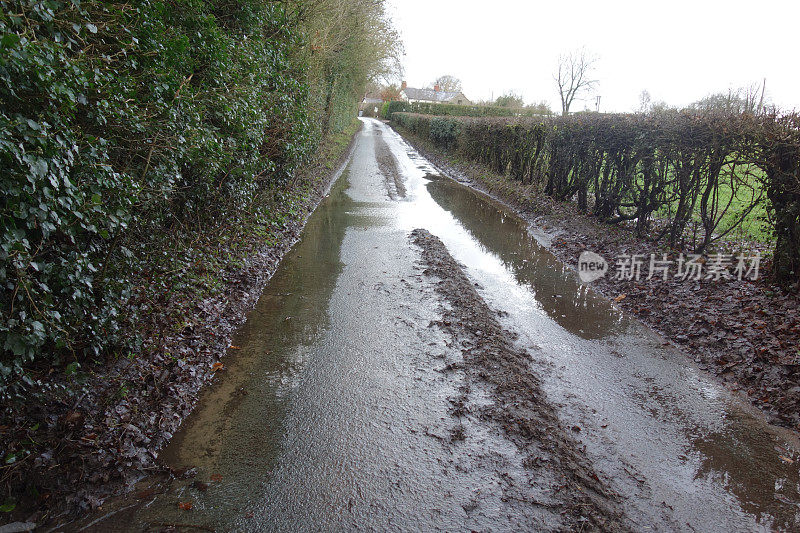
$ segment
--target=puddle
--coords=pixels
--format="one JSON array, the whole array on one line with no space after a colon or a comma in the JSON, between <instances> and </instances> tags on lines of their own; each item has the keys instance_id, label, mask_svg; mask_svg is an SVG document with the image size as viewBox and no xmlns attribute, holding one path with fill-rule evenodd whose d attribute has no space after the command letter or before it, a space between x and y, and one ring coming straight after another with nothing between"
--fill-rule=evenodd
<instances>
[{"instance_id":1,"label":"puddle","mask_svg":"<svg viewBox=\"0 0 800 533\"><path fill-rule=\"evenodd\" d=\"M608 300L596 297L587 286L578 283L575 272L564 265L538 243L528 231L527 224L504 208L456 183L441 180L428 183L426 187L431 196L441 208L451 213L466 231L489 253L499 258L505 268L513 274L516 283L527 288L538 305L548 316L566 330L585 339L601 338L614 333L621 319L621 313L610 304Z\"/></svg>"}]
</instances>

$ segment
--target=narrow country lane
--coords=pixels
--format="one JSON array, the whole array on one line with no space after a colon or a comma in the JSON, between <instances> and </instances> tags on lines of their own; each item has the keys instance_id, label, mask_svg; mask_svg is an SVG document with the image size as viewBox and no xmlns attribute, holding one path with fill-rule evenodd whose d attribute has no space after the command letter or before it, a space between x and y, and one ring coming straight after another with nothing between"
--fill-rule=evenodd
<instances>
[{"instance_id":1,"label":"narrow country lane","mask_svg":"<svg viewBox=\"0 0 800 533\"><path fill-rule=\"evenodd\" d=\"M193 476L143 490L138 496L116 504L118 510L82 523L86 530L153 531L183 524L225 531L330 531L351 530L458 531L563 530L750 531L800 528L798 464L792 461L799 444L700 371L680 352L594 294L546 250L547 238L502 206L445 177L382 122L363 118L364 126L341 176L308 222L300 242L287 255L236 339L223 371L159 459L176 469L196 469ZM191 501L190 512L178 506Z\"/></svg>"}]
</instances>

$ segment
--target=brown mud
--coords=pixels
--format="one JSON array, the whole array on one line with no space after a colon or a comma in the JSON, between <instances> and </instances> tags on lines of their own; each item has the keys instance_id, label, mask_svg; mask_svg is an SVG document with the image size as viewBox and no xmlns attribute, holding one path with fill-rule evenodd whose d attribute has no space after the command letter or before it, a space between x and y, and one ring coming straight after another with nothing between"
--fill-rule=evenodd
<instances>
[{"instance_id":1,"label":"brown mud","mask_svg":"<svg viewBox=\"0 0 800 533\"><path fill-rule=\"evenodd\" d=\"M405 198L407 193L403 178L400 173L396 159L392 156L391 151L382 136L380 130L377 129L375 139L375 157L381 172L384 177L384 181L389 199L394 200L401 198Z\"/></svg>"},{"instance_id":2,"label":"brown mud","mask_svg":"<svg viewBox=\"0 0 800 533\"><path fill-rule=\"evenodd\" d=\"M459 395L451 399L453 417L471 417L494 423L503 429L507 437L525 454L524 465L539 477L554 476L546 501L541 495L519 494L515 498L535 506L541 506L558 509L568 530L626 531L618 505L618 496L603 484L578 444L560 422L555 409L548 401L539 379L530 368L531 354L514 346L515 335L502 327L493 312L478 293L440 239L426 230L416 229L411 234L413 242L420 247L425 274L437 278L436 290L450 306L441 310L442 319L432 323L449 334L463 353L463 362L450 365L455 369L463 370L467 377L460 388ZM488 384L492 401L479 407L473 407L467 399L476 380ZM453 442L464 438L459 424L450 436Z\"/></svg>"},{"instance_id":3,"label":"brown mud","mask_svg":"<svg viewBox=\"0 0 800 533\"><path fill-rule=\"evenodd\" d=\"M761 277L756 281L743 280L657 281L618 280L609 275L592 283L594 289L615 301L615 305L639 319L688 353L702 369L722 379L730 389L747 397L750 402L766 414L771 423L800 432L800 300L797 295L783 290L769 282L769 261L762 262ZM528 185L510 181L478 165L464 161L399 128L400 132L411 145L449 177L508 205L531 225L531 231L557 258L574 268L580 253L586 250L598 253L613 264L614 258L625 254L670 252L672 256L689 250L661 250L656 244L637 237L628 228L601 224L572 204L554 201L540 194ZM736 252L722 249L723 253Z\"/></svg>"}]
</instances>

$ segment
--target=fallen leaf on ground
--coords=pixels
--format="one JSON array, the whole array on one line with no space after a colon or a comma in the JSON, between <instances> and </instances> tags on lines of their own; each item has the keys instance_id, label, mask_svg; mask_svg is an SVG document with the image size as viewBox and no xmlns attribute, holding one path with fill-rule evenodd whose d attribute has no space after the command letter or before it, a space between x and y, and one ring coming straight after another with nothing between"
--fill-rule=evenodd
<instances>
[{"instance_id":1,"label":"fallen leaf on ground","mask_svg":"<svg viewBox=\"0 0 800 533\"><path fill-rule=\"evenodd\" d=\"M213 371L217 371L223 368L224 366L225 365L221 362L216 362L212 365L211 370Z\"/></svg>"},{"instance_id":2,"label":"fallen leaf on ground","mask_svg":"<svg viewBox=\"0 0 800 533\"><path fill-rule=\"evenodd\" d=\"M181 510L187 511L191 510L193 506L192 502L180 502L179 501L178 506Z\"/></svg>"},{"instance_id":3,"label":"fallen leaf on ground","mask_svg":"<svg viewBox=\"0 0 800 533\"><path fill-rule=\"evenodd\" d=\"M147 499L152 497L155 493L154 489L151 488L147 488L136 493L135 497L138 499Z\"/></svg>"},{"instance_id":4,"label":"fallen leaf on ground","mask_svg":"<svg viewBox=\"0 0 800 533\"><path fill-rule=\"evenodd\" d=\"M222 475L217 473L218 474L213 474L210 476L210 480L216 482L218 482L222 480Z\"/></svg>"},{"instance_id":5,"label":"fallen leaf on ground","mask_svg":"<svg viewBox=\"0 0 800 533\"><path fill-rule=\"evenodd\" d=\"M615 303L616 302L619 302L626 298L627 295L623 293L614 298Z\"/></svg>"},{"instance_id":6,"label":"fallen leaf on ground","mask_svg":"<svg viewBox=\"0 0 800 533\"><path fill-rule=\"evenodd\" d=\"M242 348L239 346L234 345L230 345L229 349L239 350Z\"/></svg>"}]
</instances>

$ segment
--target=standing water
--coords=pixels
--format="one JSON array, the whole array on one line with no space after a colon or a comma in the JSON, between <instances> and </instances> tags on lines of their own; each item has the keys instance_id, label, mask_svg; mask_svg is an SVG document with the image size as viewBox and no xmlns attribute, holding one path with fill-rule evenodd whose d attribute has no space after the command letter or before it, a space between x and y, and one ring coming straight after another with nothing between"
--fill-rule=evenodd
<instances>
[{"instance_id":1,"label":"standing water","mask_svg":"<svg viewBox=\"0 0 800 533\"><path fill-rule=\"evenodd\" d=\"M503 488L506 479L527 479L521 451L488 422L466 426L467 439L454 443L446 439L457 423L450 404L465 376L446 369L460 357L458 347L431 322L438 320L443 302L419 263L419 251L407 237L413 228L425 228L441 239L486 301L532 357L531 364L565 425L572 428L601 479L618 494L629 526L635 530L743 531L800 528L797 443L793 436L768 425L763 417L698 369L682 353L596 295L535 240L526 223L499 204L444 177L388 127L376 120L366 119L345 170L309 221L298 244L287 254L234 342L240 348L225 358L225 372L201 396L200 403L159 459L176 469L196 468L195 477L179 480L88 527L99 530L131 530L187 524L220 530L330 530L355 529L457 530L559 529L559 513L510 500ZM191 501L191 512L178 506Z\"/></svg>"}]
</instances>

